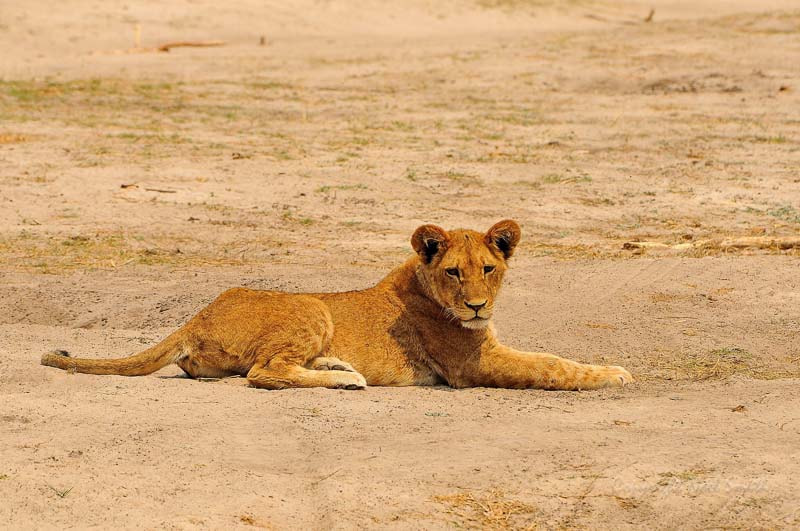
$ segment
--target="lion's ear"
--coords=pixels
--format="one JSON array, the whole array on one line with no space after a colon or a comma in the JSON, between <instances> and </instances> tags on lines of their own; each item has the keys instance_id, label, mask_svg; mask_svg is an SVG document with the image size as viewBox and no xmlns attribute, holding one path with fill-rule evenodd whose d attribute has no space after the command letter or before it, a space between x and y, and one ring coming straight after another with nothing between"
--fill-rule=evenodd
<instances>
[{"instance_id":1,"label":"lion's ear","mask_svg":"<svg viewBox=\"0 0 800 531\"><path fill-rule=\"evenodd\" d=\"M419 255L425 264L430 264L436 255L441 253L446 249L449 239L446 231L435 225L423 225L416 229L411 239L411 243L413 248Z\"/></svg>"},{"instance_id":2,"label":"lion's ear","mask_svg":"<svg viewBox=\"0 0 800 531\"><path fill-rule=\"evenodd\" d=\"M517 222L513 220L504 220L493 225L485 235L485 243L489 246L499 251L507 259L511 257L521 237L521 230Z\"/></svg>"}]
</instances>

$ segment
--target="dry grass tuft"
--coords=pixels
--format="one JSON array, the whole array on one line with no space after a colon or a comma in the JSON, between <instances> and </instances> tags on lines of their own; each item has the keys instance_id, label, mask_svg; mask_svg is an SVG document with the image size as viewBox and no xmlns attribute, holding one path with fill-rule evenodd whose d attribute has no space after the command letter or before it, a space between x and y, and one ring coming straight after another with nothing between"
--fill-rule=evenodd
<instances>
[{"instance_id":1,"label":"dry grass tuft","mask_svg":"<svg viewBox=\"0 0 800 531\"><path fill-rule=\"evenodd\" d=\"M677 481L684 482L700 479L714 471L714 468L708 469L700 467L697 467L688 469L678 472L668 472L660 473L659 475L661 479L658 481L658 485L663 486L668 485Z\"/></svg>"},{"instance_id":2,"label":"dry grass tuft","mask_svg":"<svg viewBox=\"0 0 800 531\"><path fill-rule=\"evenodd\" d=\"M65 237L24 232L14 237L0 237L0 267L16 270L33 271L50 274L60 274L79 269L115 269L129 265L162 265L171 266L208 265L241 265L245 262L241 256L233 255L220 256L212 251L205 251L191 238L166 235L144 239L136 236L129 236L119 232L104 233L100 232L86 236L80 235ZM187 245L191 247L192 251L185 251ZM182 245L183 251L175 245Z\"/></svg>"},{"instance_id":3,"label":"dry grass tuft","mask_svg":"<svg viewBox=\"0 0 800 531\"><path fill-rule=\"evenodd\" d=\"M477 527L484 529L532 529L536 527L532 517L538 512L536 508L518 500L508 500L502 490L492 489L481 495L477 496L472 493L462 493L436 496L432 498L437 502L447 506L446 511L450 516L456 519L453 524L460 526Z\"/></svg>"},{"instance_id":4,"label":"dry grass tuft","mask_svg":"<svg viewBox=\"0 0 800 531\"><path fill-rule=\"evenodd\" d=\"M525 251L534 257L547 256L562 260L604 259L627 258L631 257L616 250L596 245L578 244L566 244L542 242L537 242L529 245L530 250Z\"/></svg>"},{"instance_id":5,"label":"dry grass tuft","mask_svg":"<svg viewBox=\"0 0 800 531\"><path fill-rule=\"evenodd\" d=\"M272 526L269 525L260 521L251 515L246 513L239 516L238 519L240 523L246 526L250 526L265 529L272 529Z\"/></svg>"},{"instance_id":6,"label":"dry grass tuft","mask_svg":"<svg viewBox=\"0 0 800 531\"><path fill-rule=\"evenodd\" d=\"M766 380L800 376L800 371L768 366L759 361L754 355L744 349L736 347L726 347L716 349L703 353L695 353L670 359L669 361L657 364L662 376L672 380L706 381L711 380L722 380L737 375Z\"/></svg>"}]
</instances>

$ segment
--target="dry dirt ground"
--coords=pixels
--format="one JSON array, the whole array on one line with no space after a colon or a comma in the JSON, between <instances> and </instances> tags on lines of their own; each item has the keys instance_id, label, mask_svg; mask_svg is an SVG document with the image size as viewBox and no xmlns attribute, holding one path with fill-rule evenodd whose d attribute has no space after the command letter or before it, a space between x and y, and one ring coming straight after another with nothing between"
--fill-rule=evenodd
<instances>
[{"instance_id":1,"label":"dry dirt ground","mask_svg":"<svg viewBox=\"0 0 800 531\"><path fill-rule=\"evenodd\" d=\"M672 243L731 236L799 236L800 228L800 9L796 1L667 0L648 3L636 1L468 0L241 2L45 2L2 2L0 9L0 527L17 528L454 528L775 528L800 526L800 273L800 251L632 252L621 245L636 238ZM345 290L369 286L409 253L409 234L422 222L484 229L505 216L519 220L525 232L497 312L496 327L510 345L628 367L639 380L624 390L578 393L436 388L258 391L235 379L204 383L183 378L175 367L141 378L74 375L38 366L42 352L58 347L86 356L123 356L157 342L227 287L240 285L294 291ZM225 46L125 53L138 42L142 49L180 40L225 40Z\"/></svg>"}]
</instances>

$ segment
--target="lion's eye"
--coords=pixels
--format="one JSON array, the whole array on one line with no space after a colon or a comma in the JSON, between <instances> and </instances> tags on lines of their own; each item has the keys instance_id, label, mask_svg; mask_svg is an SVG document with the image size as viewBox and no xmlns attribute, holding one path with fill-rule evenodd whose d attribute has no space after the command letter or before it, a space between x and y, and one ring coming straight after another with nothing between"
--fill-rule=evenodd
<instances>
[{"instance_id":1,"label":"lion's eye","mask_svg":"<svg viewBox=\"0 0 800 531\"><path fill-rule=\"evenodd\" d=\"M484 274L488 274L495 270L495 266L491 265L487 265L483 267Z\"/></svg>"},{"instance_id":2,"label":"lion's eye","mask_svg":"<svg viewBox=\"0 0 800 531\"><path fill-rule=\"evenodd\" d=\"M459 269L457 268L447 268L446 270L445 268L445 273L450 276L457 278L459 278Z\"/></svg>"}]
</instances>

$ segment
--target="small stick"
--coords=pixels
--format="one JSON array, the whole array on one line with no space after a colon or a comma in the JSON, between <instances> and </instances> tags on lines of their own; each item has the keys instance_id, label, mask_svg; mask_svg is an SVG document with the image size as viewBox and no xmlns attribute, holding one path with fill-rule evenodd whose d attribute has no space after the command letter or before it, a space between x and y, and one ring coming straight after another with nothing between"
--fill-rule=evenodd
<instances>
[{"instance_id":1,"label":"small stick","mask_svg":"<svg viewBox=\"0 0 800 531\"><path fill-rule=\"evenodd\" d=\"M337 473L342 469L340 468L317 480L310 483L311 486L315 486L322 482L323 481L331 477Z\"/></svg>"},{"instance_id":2,"label":"small stick","mask_svg":"<svg viewBox=\"0 0 800 531\"><path fill-rule=\"evenodd\" d=\"M753 237L745 237L701 240L694 242L671 245L658 242L646 241L635 241L623 243L623 249L663 249L676 250L699 249L716 249L725 250L753 248L758 249L779 249L784 250L800 248L800 237L770 237L757 236Z\"/></svg>"},{"instance_id":3,"label":"small stick","mask_svg":"<svg viewBox=\"0 0 800 531\"><path fill-rule=\"evenodd\" d=\"M119 49L107 51L98 51L92 52L92 55L122 55L142 53L148 53L169 52L171 48L184 47L209 47L226 45L226 41L216 40L208 41L184 41L170 42L162 44L157 47L141 47L137 45L136 47L127 49Z\"/></svg>"},{"instance_id":4,"label":"small stick","mask_svg":"<svg viewBox=\"0 0 800 531\"><path fill-rule=\"evenodd\" d=\"M226 44L225 41L219 40L212 40L208 41L181 41L165 43L157 47L157 50L163 52L169 52L171 48L184 47L208 47L221 46Z\"/></svg>"}]
</instances>

